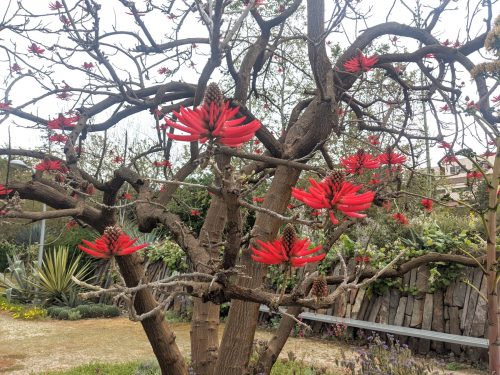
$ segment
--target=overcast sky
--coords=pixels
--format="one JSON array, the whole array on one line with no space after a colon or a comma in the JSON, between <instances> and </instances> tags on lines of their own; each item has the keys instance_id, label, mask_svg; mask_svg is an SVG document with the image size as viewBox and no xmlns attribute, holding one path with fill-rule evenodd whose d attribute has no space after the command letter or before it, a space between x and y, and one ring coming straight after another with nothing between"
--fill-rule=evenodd
<instances>
[{"instance_id":1,"label":"overcast sky","mask_svg":"<svg viewBox=\"0 0 500 375\"><path fill-rule=\"evenodd\" d=\"M102 5L101 16L102 31L112 31L113 27L119 30L139 30L132 17L126 14L126 10L117 0L97 1ZM16 124L28 124L12 116L7 120L0 124L0 143L4 144L7 140L7 130L10 125L13 147L33 148L40 145L40 140L46 133L19 128ZM436 29L438 38L464 41L465 33L465 24L452 21L466 19L468 9L465 8L466 1L460 1L457 8L449 10L446 16L447 21L437 25ZM131 137L155 139L154 122L147 110L124 120L112 131L116 134L122 134L125 128ZM27 108L28 111L47 119L55 117L59 112L66 112L72 104L52 97ZM164 35L175 25L163 14L154 12L147 14L142 18L157 41L165 41ZM189 69L183 68L171 79L195 83L203 66L207 59L207 47L200 46L194 51L196 67ZM30 98L43 92L32 78L24 78L11 93L10 98L15 106L25 102ZM38 14L43 13L50 14L42 20L52 28L61 27L59 17L48 9L49 0L23 0L23 6ZM366 26L377 24L385 21L388 8L392 5L392 1L363 0L364 8L372 7ZM180 37L206 36L206 29L195 16L190 16L181 32ZM334 43L339 42L345 47L355 36L356 31L361 32L365 25L346 22L346 27L350 30L348 39L342 33L333 33L327 39ZM54 75L56 80L67 82L71 86L77 86L87 79L84 73L66 70L62 73L56 69ZM19 51L26 51L30 43L28 39L16 36L9 32L0 32L0 36L9 48L15 42ZM410 17L407 9L401 7L395 9L391 20L410 23ZM8 62L0 61L0 80L9 84L13 78L9 74ZM465 81L467 85L462 93L475 99L476 93L474 87L470 85L470 78L465 72L460 79ZM155 73L160 66L168 66L168 61L159 64L151 69L151 84L163 81L164 77ZM120 37L111 42L129 48L137 44L133 38ZM124 58L120 73L126 78L129 70L134 70L133 65ZM442 149L432 148L432 158L434 163L444 154ZM43 40L45 45L62 41L51 35L44 35ZM4 0L0 2L0 14L5 14L9 1ZM482 152L476 142L469 142L470 146ZM37 41L40 35L30 32L30 37ZM413 47L403 39L400 43L411 49ZM78 56L82 60L74 63L80 66L87 58ZM141 9L142 1L136 1L137 9ZM30 62L34 64L41 63L33 60L37 57L31 57ZM32 18L30 25L36 24L37 20ZM436 4L437 0L428 0L432 4ZM154 64L155 58L149 60ZM98 123L100 118L93 119ZM0 54L0 60L5 57ZM381 38L381 42L388 43Z\"/></svg>"}]
</instances>

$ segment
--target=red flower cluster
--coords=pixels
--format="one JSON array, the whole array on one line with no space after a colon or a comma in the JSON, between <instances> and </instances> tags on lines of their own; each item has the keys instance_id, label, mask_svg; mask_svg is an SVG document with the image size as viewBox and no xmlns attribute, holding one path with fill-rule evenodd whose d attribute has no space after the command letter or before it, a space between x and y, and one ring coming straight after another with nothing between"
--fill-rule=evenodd
<instances>
[{"instance_id":1,"label":"red flower cluster","mask_svg":"<svg viewBox=\"0 0 500 375\"><path fill-rule=\"evenodd\" d=\"M61 15L59 19L60 19L60 21L65 25L63 26L67 26L71 25L71 21L63 14L64 15Z\"/></svg>"},{"instance_id":2,"label":"red flower cluster","mask_svg":"<svg viewBox=\"0 0 500 375\"><path fill-rule=\"evenodd\" d=\"M253 260L262 263L272 265L277 264L288 263L295 267L302 267L308 263L312 263L320 261L327 255L325 253L309 257L307 256L322 250L322 245L308 250L310 243L308 239L299 240L296 235L295 231L291 225L287 225L284 230L280 239L269 242L265 242L257 240L260 249L250 247L253 253L251 256Z\"/></svg>"},{"instance_id":3,"label":"red flower cluster","mask_svg":"<svg viewBox=\"0 0 500 375\"><path fill-rule=\"evenodd\" d=\"M495 103L500 102L500 95L496 95L498 96L494 96L492 99L492 103Z\"/></svg>"},{"instance_id":4,"label":"red flower cluster","mask_svg":"<svg viewBox=\"0 0 500 375\"><path fill-rule=\"evenodd\" d=\"M466 176L467 179L474 180L482 179L483 177L483 175L478 171L470 171L472 172L468 172Z\"/></svg>"},{"instance_id":5,"label":"red flower cluster","mask_svg":"<svg viewBox=\"0 0 500 375\"><path fill-rule=\"evenodd\" d=\"M63 129L63 128L72 127L76 126L76 122L79 120L79 116L67 117L66 118L63 114L59 114L59 115L56 119L50 120L48 122L48 128L52 130Z\"/></svg>"},{"instance_id":6,"label":"red flower cluster","mask_svg":"<svg viewBox=\"0 0 500 375\"><path fill-rule=\"evenodd\" d=\"M1 102L0 105L0 110L6 110L11 109L10 104L9 102Z\"/></svg>"},{"instance_id":7,"label":"red flower cluster","mask_svg":"<svg viewBox=\"0 0 500 375\"><path fill-rule=\"evenodd\" d=\"M125 160L124 158L118 155L114 157L113 162L117 164L120 164L124 162Z\"/></svg>"},{"instance_id":8,"label":"red flower cluster","mask_svg":"<svg viewBox=\"0 0 500 375\"><path fill-rule=\"evenodd\" d=\"M449 149L451 149L452 145L449 143L444 141L440 141L442 142L439 142L438 148Z\"/></svg>"},{"instance_id":9,"label":"red flower cluster","mask_svg":"<svg viewBox=\"0 0 500 375\"><path fill-rule=\"evenodd\" d=\"M86 63L88 62L84 62L84 65L83 63L82 68L88 71L89 71L95 67L93 63L92 62Z\"/></svg>"},{"instance_id":10,"label":"red flower cluster","mask_svg":"<svg viewBox=\"0 0 500 375\"><path fill-rule=\"evenodd\" d=\"M59 1L55 1L55 3L50 3L49 5L49 9L52 10L58 10L64 8L63 4Z\"/></svg>"},{"instance_id":11,"label":"red flower cluster","mask_svg":"<svg viewBox=\"0 0 500 375\"><path fill-rule=\"evenodd\" d=\"M368 138L368 142L372 145L376 146L380 144L379 137L375 135L369 135Z\"/></svg>"},{"instance_id":12,"label":"red flower cluster","mask_svg":"<svg viewBox=\"0 0 500 375\"><path fill-rule=\"evenodd\" d=\"M5 186L5 185L0 184L0 196L4 196L9 194L14 190L10 189L7 189Z\"/></svg>"},{"instance_id":13,"label":"red flower cluster","mask_svg":"<svg viewBox=\"0 0 500 375\"><path fill-rule=\"evenodd\" d=\"M356 152L357 153L346 158L341 159L340 164L345 168L347 173L361 175L365 169L374 169L379 168L380 164L377 158L361 149Z\"/></svg>"},{"instance_id":14,"label":"red flower cluster","mask_svg":"<svg viewBox=\"0 0 500 375\"><path fill-rule=\"evenodd\" d=\"M125 192L121 195L120 199L129 200L129 201L133 199L132 195L127 192Z\"/></svg>"},{"instance_id":15,"label":"red flower cluster","mask_svg":"<svg viewBox=\"0 0 500 375\"><path fill-rule=\"evenodd\" d=\"M393 219L397 221L398 222L403 225L407 225L409 222L405 215L401 213L396 213L392 215Z\"/></svg>"},{"instance_id":16,"label":"red flower cluster","mask_svg":"<svg viewBox=\"0 0 500 375\"><path fill-rule=\"evenodd\" d=\"M61 134L54 134L49 137L49 141L52 142L61 143L65 143L68 141L69 137L65 135Z\"/></svg>"},{"instance_id":17,"label":"red flower cluster","mask_svg":"<svg viewBox=\"0 0 500 375\"><path fill-rule=\"evenodd\" d=\"M158 69L158 73L163 75L167 75L171 73L170 69L169 69L165 67L162 67Z\"/></svg>"},{"instance_id":18,"label":"red flower cluster","mask_svg":"<svg viewBox=\"0 0 500 375\"><path fill-rule=\"evenodd\" d=\"M11 72L15 72L18 73L22 70L21 66L17 63L14 63L10 68Z\"/></svg>"},{"instance_id":19,"label":"red flower cluster","mask_svg":"<svg viewBox=\"0 0 500 375\"><path fill-rule=\"evenodd\" d=\"M105 229L104 234L93 242L82 240L82 241L87 247L79 245L80 249L90 255L97 258L110 258L113 256L119 256L128 255L133 253L148 246L148 243L144 244L133 246L138 238L132 239L127 235L117 226L110 226Z\"/></svg>"},{"instance_id":20,"label":"red flower cluster","mask_svg":"<svg viewBox=\"0 0 500 375\"><path fill-rule=\"evenodd\" d=\"M253 196L252 201L256 203L260 203L264 202L265 199L262 197L254 197Z\"/></svg>"},{"instance_id":21,"label":"red flower cluster","mask_svg":"<svg viewBox=\"0 0 500 375\"><path fill-rule=\"evenodd\" d=\"M370 257L368 256L356 256L354 260L356 261L354 262L361 263L369 263L370 261Z\"/></svg>"},{"instance_id":22,"label":"red flower cluster","mask_svg":"<svg viewBox=\"0 0 500 375\"><path fill-rule=\"evenodd\" d=\"M496 152L491 150L487 150L486 152L481 155L484 157L488 157L497 155L496 154Z\"/></svg>"},{"instance_id":23,"label":"red flower cluster","mask_svg":"<svg viewBox=\"0 0 500 375\"><path fill-rule=\"evenodd\" d=\"M162 161L155 161L153 162L153 166L158 167L165 167L171 169L172 167L172 165L170 161L168 160L164 160Z\"/></svg>"},{"instance_id":24,"label":"red flower cluster","mask_svg":"<svg viewBox=\"0 0 500 375\"><path fill-rule=\"evenodd\" d=\"M433 208L433 200L425 198L421 200L421 203L424 209L428 212L432 212Z\"/></svg>"},{"instance_id":25,"label":"red flower cluster","mask_svg":"<svg viewBox=\"0 0 500 375\"><path fill-rule=\"evenodd\" d=\"M292 188L292 196L297 199L303 202L308 206L314 209L328 209L330 218L333 224L339 223L333 212L334 209L341 211L345 216L356 218L363 218L367 216L358 212L368 209L371 206L375 193L371 191L359 194L356 193L363 187L360 185L356 186L349 182L344 180L342 174L338 172L334 172L333 174L318 182L311 178L308 180L312 185L308 188L309 192L296 188Z\"/></svg>"},{"instance_id":26,"label":"red flower cluster","mask_svg":"<svg viewBox=\"0 0 500 375\"><path fill-rule=\"evenodd\" d=\"M199 216L201 215L201 211L197 210L198 209L193 209L190 214L192 215L190 216Z\"/></svg>"},{"instance_id":27,"label":"red flower cluster","mask_svg":"<svg viewBox=\"0 0 500 375\"><path fill-rule=\"evenodd\" d=\"M35 166L35 170L44 172L45 171L49 172L54 171L58 171L63 173L67 173L68 170L66 166L63 165L61 161L55 160L44 160Z\"/></svg>"},{"instance_id":28,"label":"red flower cluster","mask_svg":"<svg viewBox=\"0 0 500 375\"><path fill-rule=\"evenodd\" d=\"M67 222L65 226L66 229L70 230L78 226L79 226L79 225L76 220L71 220Z\"/></svg>"},{"instance_id":29,"label":"red flower cluster","mask_svg":"<svg viewBox=\"0 0 500 375\"><path fill-rule=\"evenodd\" d=\"M345 62L344 65L345 70L352 73L367 72L371 70L374 65L378 62L378 57L374 55L369 57L365 56L361 51L355 57Z\"/></svg>"},{"instance_id":30,"label":"red flower cluster","mask_svg":"<svg viewBox=\"0 0 500 375\"><path fill-rule=\"evenodd\" d=\"M458 160L456 156L450 155L445 155L447 156L443 157L442 162L444 164L449 164L458 163Z\"/></svg>"},{"instance_id":31,"label":"red flower cluster","mask_svg":"<svg viewBox=\"0 0 500 375\"><path fill-rule=\"evenodd\" d=\"M406 160L406 156L396 153L390 148L388 148L384 153L379 155L378 157L378 161L382 164L392 165L403 164Z\"/></svg>"},{"instance_id":32,"label":"red flower cluster","mask_svg":"<svg viewBox=\"0 0 500 375\"><path fill-rule=\"evenodd\" d=\"M446 105L441 106L439 109L440 112L446 112L450 110L450 106L449 108L448 104L444 104Z\"/></svg>"},{"instance_id":33,"label":"red flower cluster","mask_svg":"<svg viewBox=\"0 0 500 375\"><path fill-rule=\"evenodd\" d=\"M173 111L180 124L176 122L166 119L166 123L176 129L188 133L188 135L180 135L168 133L168 137L175 140L188 142L199 141L203 143L209 140L213 140L218 143L231 147L237 147L254 137L255 132L260 128L260 123L257 119L246 124L240 125L246 120L246 116L234 119L239 110L239 106L231 109L229 101L225 101L221 106L213 101L209 104L205 103L193 110L181 107L180 112Z\"/></svg>"},{"instance_id":34,"label":"red flower cluster","mask_svg":"<svg viewBox=\"0 0 500 375\"><path fill-rule=\"evenodd\" d=\"M28 52L31 53L39 55L43 54L45 51L46 50L42 48L37 45L38 44L32 43L32 45L28 47Z\"/></svg>"}]
</instances>

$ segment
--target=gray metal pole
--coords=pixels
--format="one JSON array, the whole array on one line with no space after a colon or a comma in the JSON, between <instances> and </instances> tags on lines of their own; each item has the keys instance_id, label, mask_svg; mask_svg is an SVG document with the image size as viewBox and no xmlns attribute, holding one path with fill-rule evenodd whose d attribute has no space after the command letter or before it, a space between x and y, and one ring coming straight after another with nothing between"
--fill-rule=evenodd
<instances>
[{"instance_id":1,"label":"gray metal pole","mask_svg":"<svg viewBox=\"0 0 500 375\"><path fill-rule=\"evenodd\" d=\"M46 227L46 220L42 219L41 225L41 229L39 242L38 263L39 267L41 267L43 262L44 250L45 233ZM42 211L46 213L46 205L44 202Z\"/></svg>"}]
</instances>

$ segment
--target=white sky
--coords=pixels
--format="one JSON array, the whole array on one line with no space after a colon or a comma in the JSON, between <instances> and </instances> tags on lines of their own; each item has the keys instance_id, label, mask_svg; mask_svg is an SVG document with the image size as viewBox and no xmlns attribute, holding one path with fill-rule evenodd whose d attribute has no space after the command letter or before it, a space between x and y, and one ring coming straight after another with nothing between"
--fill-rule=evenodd
<instances>
[{"instance_id":1,"label":"white sky","mask_svg":"<svg viewBox=\"0 0 500 375\"><path fill-rule=\"evenodd\" d=\"M28 123L12 116L7 120L0 124L0 144L7 143L7 131L10 125L13 147L33 148L39 146L46 133L21 128L15 125ZM117 0L97 1L102 5L101 16L102 32L111 31L115 24L116 29L134 31L139 30L131 15L125 15L126 10ZM466 1L462 0L455 4L456 8L448 11L445 22L441 22L436 28L438 39L463 40L465 34L463 21L467 15ZM156 138L154 130L154 122L148 110L128 118L115 127L112 133L119 135L126 129L130 138ZM67 111L70 107L71 102L66 102L53 98L49 98L29 107L29 111L44 118L55 117L58 113ZM142 18L149 28L156 40L161 43L165 41L164 34L172 28L173 24L165 15L154 12ZM42 93L32 78L24 78L11 93L10 98L15 106L26 101L34 95ZM181 69L172 79L195 83L201 70L207 59L207 47L200 46L194 51L197 55L195 69ZM364 0L365 9L372 7L372 16L367 22L368 26L384 22L388 8L393 1ZM23 6L37 13L52 14L43 21L49 20L50 27L60 27L61 23L56 13L48 10L49 1L41 0L23 0ZM206 36L206 28L195 18L191 15L181 33L181 38ZM57 80L66 82L71 86L76 86L87 78L84 73L72 71L62 73L56 70L52 77ZM31 42L7 31L0 31L0 36L9 47L15 42L19 51L25 52ZM9 83L12 81L7 62L2 62L4 54L0 54L0 81ZM401 7L393 15L392 20L410 22L409 11ZM474 88L469 85L468 73L464 73L460 79L468 83L462 96L469 95L473 100L476 95ZM155 73L160 66L168 66L168 61L159 64L151 69L151 85L165 78ZM127 39L120 37L110 41L130 48L138 44L133 38ZM333 33L327 39L345 46L347 42L342 33ZM118 73L127 78L128 71L135 68L123 58L123 69ZM432 148L432 158L434 163L444 155L442 149ZM45 46L57 42L54 35L44 35L43 39ZM5 14L9 0L0 0L0 14ZM80 65L85 61L91 61L90 57L78 57L76 65ZM352 30L351 41L356 31L353 21L345 24ZM483 153L484 149L478 147L475 141L469 145ZM29 63L38 64L42 62L31 56ZM34 40L38 40L40 34L30 33ZM136 7L140 10L143 3L136 0ZM32 19L29 25L34 25L38 20ZM427 0L432 4L436 4L438 0ZM365 27L359 24L359 32ZM153 63L158 58L150 58ZM416 1L408 1L410 5ZM380 42L388 42L382 38ZM95 121L100 122L99 116ZM68 0L68 4L75 3ZM462 22L453 22L458 19ZM404 39L400 43L405 44Z\"/></svg>"}]
</instances>

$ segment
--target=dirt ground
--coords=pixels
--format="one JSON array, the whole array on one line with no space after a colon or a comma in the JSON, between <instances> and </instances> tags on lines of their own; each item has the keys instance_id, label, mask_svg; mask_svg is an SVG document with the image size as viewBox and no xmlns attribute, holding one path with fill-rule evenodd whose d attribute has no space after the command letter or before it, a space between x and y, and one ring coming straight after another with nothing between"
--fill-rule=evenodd
<instances>
[{"instance_id":1,"label":"dirt ground","mask_svg":"<svg viewBox=\"0 0 500 375\"><path fill-rule=\"evenodd\" d=\"M65 369L91 362L120 362L151 359L154 355L140 324L123 317L111 319L96 319L72 321L56 321L52 320L36 321L15 320L8 314L0 313L0 374L35 374L50 370ZM331 366L343 351L348 356L354 354L354 348L336 343L313 339L290 338L281 354L286 357L289 351L293 351L298 359L324 366ZM185 353L189 354L189 324L179 323L173 325L180 349ZM460 370L452 373L463 375L478 375L487 373L474 370ZM256 339L268 339L271 333L259 331Z\"/></svg>"}]
</instances>

